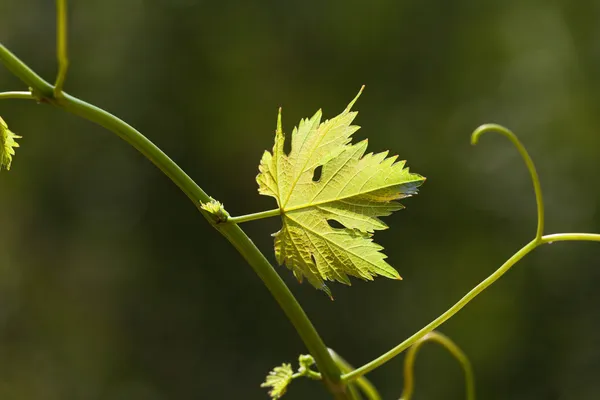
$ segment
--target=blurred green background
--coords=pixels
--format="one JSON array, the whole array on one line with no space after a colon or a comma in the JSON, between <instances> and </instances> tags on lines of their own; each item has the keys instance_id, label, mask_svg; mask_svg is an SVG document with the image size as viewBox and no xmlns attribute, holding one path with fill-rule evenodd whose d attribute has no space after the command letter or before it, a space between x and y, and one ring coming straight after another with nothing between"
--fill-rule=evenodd
<instances>
[{"instance_id":1,"label":"blurred green background","mask_svg":"<svg viewBox=\"0 0 600 400\"><path fill-rule=\"evenodd\" d=\"M274 199L258 195L255 178L261 153L272 146L277 108L283 106L285 131L323 106L325 117L337 115L365 83L367 87L356 107L359 111L357 139L369 138L370 151L391 150L428 179L417 197L404 201L408 208L385 219L392 228L375 236L405 280L398 282L380 278L371 283L356 281L351 288L332 283L335 302L306 284L298 285L287 268L277 267L329 345L358 367L387 350L439 315L534 236L536 213L529 177L516 150L501 136L485 136L476 149L469 145L469 134L481 123L498 122L516 131L538 165L547 207L547 232L600 231L600 134L600 2L591 0L516 1L435 0L311 1L89 0L70 3L70 69L65 90L123 117L155 142L234 215L274 208ZM261 282L228 243L207 224L186 197L150 163L110 132L50 107L18 100L0 102L0 113L13 131L24 136L11 171L0 175L0 399L160 400L167 399L267 399L266 390L258 387L269 369L306 351L300 339ZM592 243L557 243L537 250L441 328L463 348L475 366L479 399L600 399L600 290L600 245ZM51 82L56 72L54 1L4 0L0 2L0 41ZM415 399L462 399L464 389L460 368L444 351L432 344L424 348L418 360ZM402 356L369 375L387 400L400 397ZM272 234L281 224L272 218L243 226L273 263ZM287 399L329 398L318 382L296 381ZM26 90L18 80L0 67L0 90Z\"/></svg>"}]
</instances>

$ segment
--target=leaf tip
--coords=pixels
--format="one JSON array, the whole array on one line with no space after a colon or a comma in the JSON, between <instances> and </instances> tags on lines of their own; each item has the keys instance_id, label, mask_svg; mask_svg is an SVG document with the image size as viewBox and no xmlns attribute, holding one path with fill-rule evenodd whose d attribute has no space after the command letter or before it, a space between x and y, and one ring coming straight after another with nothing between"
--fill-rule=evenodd
<instances>
[{"instance_id":1,"label":"leaf tip","mask_svg":"<svg viewBox=\"0 0 600 400\"><path fill-rule=\"evenodd\" d=\"M282 107L280 106L278 110L277 126L276 131L277 134L281 134L282 132Z\"/></svg>"},{"instance_id":2,"label":"leaf tip","mask_svg":"<svg viewBox=\"0 0 600 400\"><path fill-rule=\"evenodd\" d=\"M362 85L358 93L352 101L347 106L345 111L350 111L353 106L361 95L365 87L365 85Z\"/></svg>"},{"instance_id":3,"label":"leaf tip","mask_svg":"<svg viewBox=\"0 0 600 400\"><path fill-rule=\"evenodd\" d=\"M331 291L328 286L323 283L320 289L325 292L325 294L329 297L331 301L334 301L334 298Z\"/></svg>"}]
</instances>

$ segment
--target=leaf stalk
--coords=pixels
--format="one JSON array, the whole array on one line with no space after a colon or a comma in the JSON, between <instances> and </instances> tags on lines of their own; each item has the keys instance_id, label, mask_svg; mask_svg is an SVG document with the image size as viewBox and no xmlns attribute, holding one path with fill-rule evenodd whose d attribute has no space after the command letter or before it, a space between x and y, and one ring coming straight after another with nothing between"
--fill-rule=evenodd
<instances>
[{"instance_id":1,"label":"leaf stalk","mask_svg":"<svg viewBox=\"0 0 600 400\"><path fill-rule=\"evenodd\" d=\"M235 224L267 218L281 215L281 209L273 209L271 210L243 215L242 216L228 217L227 222Z\"/></svg>"}]
</instances>

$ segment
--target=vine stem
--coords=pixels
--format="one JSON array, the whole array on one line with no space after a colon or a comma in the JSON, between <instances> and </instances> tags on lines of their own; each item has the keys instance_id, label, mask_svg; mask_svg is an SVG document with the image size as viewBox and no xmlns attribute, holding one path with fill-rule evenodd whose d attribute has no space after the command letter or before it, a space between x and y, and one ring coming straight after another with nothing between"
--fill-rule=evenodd
<instances>
[{"instance_id":1,"label":"vine stem","mask_svg":"<svg viewBox=\"0 0 600 400\"><path fill-rule=\"evenodd\" d=\"M423 338L454 315L470 301L498 279L516 263L540 245L560 241L600 241L600 234L574 233L556 234L543 236L544 226L544 207L540 182L533 162L522 144L510 130L494 123L480 126L472 135L472 144L476 143L482 134L489 131L497 131L512 141L522 156L532 177L538 212L538 224L535 238L507 260L500 268L470 291L452 307L406 340L383 355L355 370L339 361L346 373L342 376L338 365L309 319L289 289L265 257L238 225L238 223L279 215L280 211L275 210L229 218L229 224L212 224L233 245L251 266L280 305L294 326L315 360L327 387L336 399L348 399L351 395L346 392L345 385L356 380L365 391L365 380L362 376L383 364ZM51 85L32 70L0 43L0 59L11 72L31 88L31 92L6 92L0 94L0 99L32 99L51 104L102 126L115 133L143 154L177 185L199 209L201 203L210 201L210 197L172 160L155 145L132 126L106 111L62 91L68 68L67 39L66 0L57 0L57 44L58 72L55 85ZM377 399L376 390L371 397Z\"/></svg>"},{"instance_id":2,"label":"vine stem","mask_svg":"<svg viewBox=\"0 0 600 400\"><path fill-rule=\"evenodd\" d=\"M43 103L48 103L102 126L116 134L131 145L151 161L181 189L198 209L201 203L210 201L210 197L171 159L155 145L137 130L122 120L102 109L63 92L59 97L55 97L55 87L44 80L4 46L0 43L0 59L10 71L30 87L34 98ZM323 382L336 399L341 400L349 398L341 378L341 371L329 353L322 339L306 314L289 289L266 258L237 224L212 224L236 248L257 274L274 297L296 329L299 335L312 355L323 377ZM26 98L19 94L18 98Z\"/></svg>"},{"instance_id":3,"label":"vine stem","mask_svg":"<svg viewBox=\"0 0 600 400\"><path fill-rule=\"evenodd\" d=\"M57 48L58 70L56 81L54 87L54 97L61 97L63 87L67 73L69 64L67 52L68 47L67 44L67 9L66 0L56 0L57 14Z\"/></svg>"},{"instance_id":4,"label":"vine stem","mask_svg":"<svg viewBox=\"0 0 600 400\"><path fill-rule=\"evenodd\" d=\"M381 396L375 387L368 379L363 376L356 379L356 384L367 398L369 400L381 400ZM338 365L343 373L348 373L355 369L354 367L348 363L345 359L338 354L332 349L329 349L329 351L334 360Z\"/></svg>"},{"instance_id":5,"label":"vine stem","mask_svg":"<svg viewBox=\"0 0 600 400\"><path fill-rule=\"evenodd\" d=\"M52 85L47 82L24 63L2 44L0 42L0 59L8 70L24 82L28 87L32 88L32 92L35 97L40 100L53 98L53 93L54 89Z\"/></svg>"},{"instance_id":6,"label":"vine stem","mask_svg":"<svg viewBox=\"0 0 600 400\"><path fill-rule=\"evenodd\" d=\"M420 330L398 345L372 361L353 371L342 376L343 382L350 382L384 364L411 346L416 342L441 325L464 307L469 302L502 276L514 265L533 250L542 244L548 244L561 241L589 241L600 242L600 234L582 233L562 233L546 235L538 239L534 239L523 247L511 257L499 268L491 275L476 286L449 309Z\"/></svg>"},{"instance_id":7,"label":"vine stem","mask_svg":"<svg viewBox=\"0 0 600 400\"><path fill-rule=\"evenodd\" d=\"M230 217L227 220L227 222L237 224L250 221L262 219L281 215L281 209L273 209L267 211L259 212L240 216Z\"/></svg>"},{"instance_id":8,"label":"vine stem","mask_svg":"<svg viewBox=\"0 0 600 400\"><path fill-rule=\"evenodd\" d=\"M512 131L500 125L494 124L485 124L476 129L473 133L471 139L471 144L476 144L483 133L495 131L508 138L518 150L522 157L530 174L534 189L537 207L537 214L538 218L535 238L510 257L504 264L470 291L449 309L413 335L387 352L357 369L342 376L343 382L350 382L384 364L411 346L448 320L459 311L468 303L507 272L510 268L537 247L542 244L548 244L559 241L593 241L600 242L600 234L580 233L555 234L543 236L544 226L544 205L540 181L534 163L523 145Z\"/></svg>"},{"instance_id":9,"label":"vine stem","mask_svg":"<svg viewBox=\"0 0 600 400\"><path fill-rule=\"evenodd\" d=\"M342 376L343 381L350 382L359 377L375 369L389 361L448 320L474 298L502 276L517 262L534 249L538 244L540 240L535 239L523 247L511 257L499 268L492 274L476 286L449 309L420 330L398 345L387 352L359 368L349 373Z\"/></svg>"},{"instance_id":10,"label":"vine stem","mask_svg":"<svg viewBox=\"0 0 600 400\"><path fill-rule=\"evenodd\" d=\"M404 389L400 400L411 400L414 390L414 366L417 353L422 346L429 341L438 343L451 353L451 354L460 364L464 372L465 380L466 400L475 400L475 389L473 368L468 358L460 348L448 337L438 332L432 331L426 335L409 348L406 355L404 366Z\"/></svg>"},{"instance_id":11,"label":"vine stem","mask_svg":"<svg viewBox=\"0 0 600 400\"><path fill-rule=\"evenodd\" d=\"M546 235L542 237L542 243L552 244L553 242L566 241L593 241L600 242L600 234L582 233L560 233L556 234L552 234Z\"/></svg>"}]
</instances>

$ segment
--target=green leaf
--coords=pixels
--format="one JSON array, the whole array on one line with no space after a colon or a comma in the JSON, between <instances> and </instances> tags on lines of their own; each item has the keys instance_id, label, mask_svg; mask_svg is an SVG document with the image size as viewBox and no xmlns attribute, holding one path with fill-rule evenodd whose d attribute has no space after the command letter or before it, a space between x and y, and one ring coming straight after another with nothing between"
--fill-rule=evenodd
<instances>
[{"instance_id":1,"label":"green leaf","mask_svg":"<svg viewBox=\"0 0 600 400\"><path fill-rule=\"evenodd\" d=\"M271 387L269 394L272 399L278 399L282 397L285 393L289 384L293 378L293 371L290 364L281 364L283 365L274 368L267 376L265 382L261 384L261 387Z\"/></svg>"},{"instance_id":2,"label":"green leaf","mask_svg":"<svg viewBox=\"0 0 600 400\"><path fill-rule=\"evenodd\" d=\"M260 163L257 179L260 194L271 196L276 199L282 215L283 227L275 235L275 254L278 262L290 268L301 283L304 277L315 287L330 293L323 281L337 281L350 285L349 275L371 281L375 275L379 275L394 279L401 279L397 271L387 263L381 247L372 241L374 231L388 228L378 217L386 216L404 207L395 201L415 194L425 178L404 168L405 161L396 161L397 156L387 157L387 152L366 154L367 140L351 145L352 134L360 128L351 124L357 114L351 108L362 92L363 88L341 114L332 119L321 122L321 109L311 119L303 119L293 131L291 139L291 150L288 155L284 151L285 136L281 126L281 109L279 114L273 151L264 153ZM336 221L345 227L338 229L330 225L330 221ZM320 177L316 176L321 169Z\"/></svg>"},{"instance_id":3,"label":"green leaf","mask_svg":"<svg viewBox=\"0 0 600 400\"><path fill-rule=\"evenodd\" d=\"M8 127L4 120L0 116L0 171L3 169L10 170L12 158L15 154L15 148L19 147L19 144L15 140L22 137L17 135L16 135L8 129Z\"/></svg>"}]
</instances>

